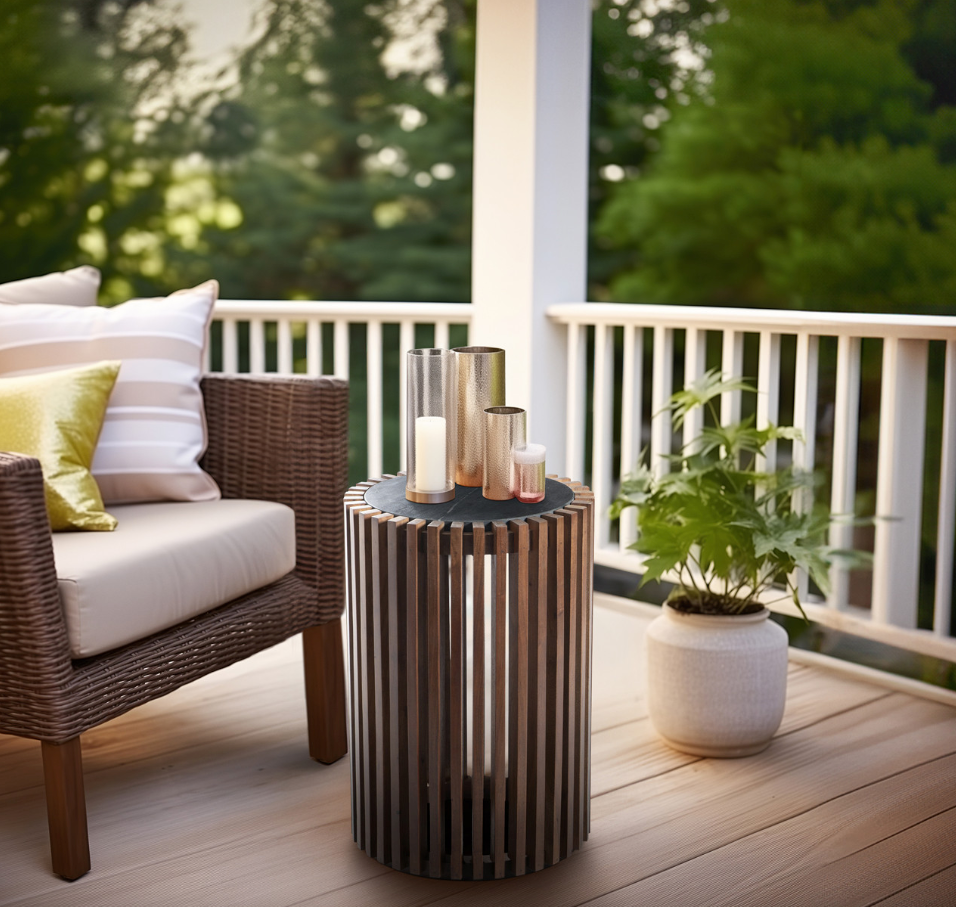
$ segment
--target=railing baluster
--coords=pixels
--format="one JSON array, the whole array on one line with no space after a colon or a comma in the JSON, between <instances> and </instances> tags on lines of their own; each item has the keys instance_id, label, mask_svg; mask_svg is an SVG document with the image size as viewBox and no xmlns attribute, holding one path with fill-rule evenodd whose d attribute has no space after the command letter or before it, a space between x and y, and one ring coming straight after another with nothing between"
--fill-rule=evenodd
<instances>
[{"instance_id":1,"label":"railing baluster","mask_svg":"<svg viewBox=\"0 0 956 907\"><path fill-rule=\"evenodd\" d=\"M917 623L927 376L928 341L904 340L891 337L884 340L876 508L878 517L892 517L877 520L874 555L873 620L900 627L915 628Z\"/></svg>"},{"instance_id":2,"label":"railing baluster","mask_svg":"<svg viewBox=\"0 0 956 907\"><path fill-rule=\"evenodd\" d=\"M760 338L758 368L756 422L756 428L763 429L779 421L780 353L780 334L768 331L761 331ZM777 441L769 441L765 448L765 454L756 461L757 469L772 471L776 469L777 459Z\"/></svg>"},{"instance_id":3,"label":"railing baluster","mask_svg":"<svg viewBox=\"0 0 956 907\"><path fill-rule=\"evenodd\" d=\"M223 366L224 373L238 373L238 324L236 319L227 317L222 320Z\"/></svg>"},{"instance_id":4,"label":"railing baluster","mask_svg":"<svg viewBox=\"0 0 956 907\"><path fill-rule=\"evenodd\" d=\"M673 377L673 329L660 326L654 328L653 369L651 424L650 467L656 474L661 474L670 470L669 461L665 459L672 451L672 428L670 411L666 407L672 393Z\"/></svg>"},{"instance_id":5,"label":"railing baluster","mask_svg":"<svg viewBox=\"0 0 956 907\"><path fill-rule=\"evenodd\" d=\"M349 357L349 322L340 318L334 322L334 369L333 374L337 377L348 380L350 368Z\"/></svg>"},{"instance_id":6,"label":"railing baluster","mask_svg":"<svg viewBox=\"0 0 956 907\"><path fill-rule=\"evenodd\" d=\"M687 387L703 376L706 366L706 331L690 327L686 329L685 340L684 386ZM698 437L703 427L703 420L704 414L702 409L698 408L691 411L685 420L683 427L683 443L685 447Z\"/></svg>"},{"instance_id":7,"label":"railing baluster","mask_svg":"<svg viewBox=\"0 0 956 907\"><path fill-rule=\"evenodd\" d=\"M625 324L623 343L621 440L621 473L626 474L636 466L641 448L643 377L643 330L631 324ZM619 533L619 548L623 552L637 539L636 522L633 512L626 511L620 520ZM598 520L607 519L598 513Z\"/></svg>"},{"instance_id":8,"label":"railing baluster","mask_svg":"<svg viewBox=\"0 0 956 907\"><path fill-rule=\"evenodd\" d=\"M260 318L252 318L250 322L250 373L255 374L265 374L265 339L264 320Z\"/></svg>"},{"instance_id":9,"label":"railing baluster","mask_svg":"<svg viewBox=\"0 0 956 907\"><path fill-rule=\"evenodd\" d=\"M610 424L621 419L621 474L635 467L642 445L643 330L655 330L653 414L667 402L673 370L673 332L686 331L685 383L702 373L707 330L722 334L721 368L726 374L741 376L745 335L760 334L758 417L760 424L779 419L773 400L780 375L778 337L795 336L794 424L805 436L791 445L794 464L811 470L817 463L821 336L838 339L838 376L834 418L831 509L847 514L855 508L862 337L882 341L890 364L884 379L881 452L880 516L891 515L901 497L913 511L925 493L915 448L924 442L928 341L947 343L940 472L925 479L939 493L933 633L913 632L872 622L855 609L832 615L810 603L813 619L883 641L899 639L899 644L928 654L956 653L950 617L956 524L956 318L893 316L631 305L594 303L551 306L547 316L568 327L568 388L567 457L565 463L550 462L551 470L582 478L585 456L586 364L588 328L596 328L593 456L595 489L603 501L596 514L599 563L640 571L640 559L625 551L637 532L632 518L621 521L619 546L610 549L606 505L621 479L610 460ZM275 321L278 333L277 366L282 373L295 368L294 347L289 344L293 324L306 323L306 373L349 376L349 324L378 324L368 330L370 346L377 346L381 323L400 323L399 418L405 420L404 352L414 346L415 323L435 325L435 343L447 345L450 325L471 323L471 305L219 300L214 317L222 323L222 372L239 372L240 327L249 323L249 360L244 369L264 372L266 359L265 329ZM915 626L916 597L914 579L919 557L915 510L898 521L877 520L878 547L874 576L874 615L894 626ZM610 338L619 324L624 328L622 411L615 415L607 376L611 363ZM666 418L652 420L652 448L656 461L674 443ZM847 610L847 575L834 569L834 591L827 604ZM728 394L721 397L721 422L740 418L740 394ZM382 419L370 414L369 463L377 461ZM323 361L323 326L326 321L334 327L334 361ZM831 543L852 546L852 527L836 527ZM375 402L374 374L370 410L382 409L385 375L381 375L379 402ZM805 597L809 583L798 573L798 588ZM371 357L369 369L383 368L384 358ZM405 468L405 444L401 440L399 461ZM698 427L689 419L687 436Z\"/></svg>"},{"instance_id":10,"label":"railing baluster","mask_svg":"<svg viewBox=\"0 0 956 907\"><path fill-rule=\"evenodd\" d=\"M855 504L859 414L861 338L843 335L838 339L832 468L831 512L847 516L854 512ZM827 602L831 608L843 608L848 604L849 574L843 566L836 564L830 571L831 590ZM829 543L836 548L847 549L852 547L852 527L846 521L834 523L830 528Z\"/></svg>"},{"instance_id":11,"label":"railing baluster","mask_svg":"<svg viewBox=\"0 0 956 907\"><path fill-rule=\"evenodd\" d=\"M406 423L407 401L407 355L408 351L415 348L414 333L414 322L407 320L400 322L399 389L399 433L400 455L400 470L404 471L406 467Z\"/></svg>"},{"instance_id":12,"label":"railing baluster","mask_svg":"<svg viewBox=\"0 0 956 907\"><path fill-rule=\"evenodd\" d=\"M613 328L600 323L595 329L592 459L592 486L597 508L604 510L610 505L610 475L612 467L613 423L613 370L614 336ZM609 520L602 520L598 527L596 543L599 548L605 546L609 540Z\"/></svg>"},{"instance_id":13,"label":"railing baluster","mask_svg":"<svg viewBox=\"0 0 956 907\"><path fill-rule=\"evenodd\" d=\"M947 341L946 345L939 503L937 531L937 558L934 603L934 632L939 636L949 636L951 628L952 581L956 508L956 341Z\"/></svg>"},{"instance_id":14,"label":"railing baluster","mask_svg":"<svg viewBox=\"0 0 956 907\"><path fill-rule=\"evenodd\" d=\"M585 412L584 391L585 332L576 321L568 324L568 361L567 384L568 418L567 426L565 474L571 477L583 476L584 465L583 461Z\"/></svg>"},{"instance_id":15,"label":"railing baluster","mask_svg":"<svg viewBox=\"0 0 956 907\"><path fill-rule=\"evenodd\" d=\"M290 319L283 317L278 319L277 330L277 368L279 374L288 375L293 374L294 370L291 323Z\"/></svg>"},{"instance_id":16,"label":"railing baluster","mask_svg":"<svg viewBox=\"0 0 956 907\"><path fill-rule=\"evenodd\" d=\"M742 377L743 365L743 333L738 331L724 331L722 341L722 372L725 377ZM741 394L738 390L721 394L721 401L720 416L722 425L727 425L739 421L741 414Z\"/></svg>"},{"instance_id":17,"label":"railing baluster","mask_svg":"<svg viewBox=\"0 0 956 907\"><path fill-rule=\"evenodd\" d=\"M307 375L311 377L318 377L323 375L321 322L314 318L307 321L306 334L306 345Z\"/></svg>"},{"instance_id":18,"label":"railing baluster","mask_svg":"<svg viewBox=\"0 0 956 907\"><path fill-rule=\"evenodd\" d=\"M378 477L383 474L382 461L383 454L382 423L382 336L381 323L375 319L367 324L366 357L367 453L367 468L369 477Z\"/></svg>"},{"instance_id":19,"label":"railing baluster","mask_svg":"<svg viewBox=\"0 0 956 907\"><path fill-rule=\"evenodd\" d=\"M813 472L815 465L816 419L818 397L819 337L803 332L797 336L794 388L794 427L802 433L802 440L793 440L792 457L795 468ZM805 570L798 570L795 580L801 601L806 600L809 588L808 577ZM808 490L802 497L795 501L795 508L801 512L807 512L813 505L812 491Z\"/></svg>"}]
</instances>

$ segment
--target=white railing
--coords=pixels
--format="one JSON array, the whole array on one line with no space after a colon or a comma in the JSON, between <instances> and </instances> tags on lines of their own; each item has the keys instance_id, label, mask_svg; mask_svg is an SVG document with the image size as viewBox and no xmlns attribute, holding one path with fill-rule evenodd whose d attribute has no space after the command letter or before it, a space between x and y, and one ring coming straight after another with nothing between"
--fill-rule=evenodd
<instances>
[{"instance_id":1,"label":"white railing","mask_svg":"<svg viewBox=\"0 0 956 907\"><path fill-rule=\"evenodd\" d=\"M221 323L221 362L207 361L207 367L231 373L240 370L241 341L247 336L248 348L244 370L256 374L265 373L268 359L274 360L270 370L280 374L302 373L312 376L327 374L348 378L355 373L353 360L366 381L366 450L367 476L380 476L383 472L383 391L386 382L397 382L399 437L404 437L405 389L405 356L398 353L416 347L416 326L426 327L432 345L447 348L451 326L471 323L470 304L435 303L218 300L213 319ZM382 329L386 324L398 326L394 355L395 374L387 373ZM365 324L367 332L360 349L353 349L350 340L350 325ZM399 469L405 469L405 444L398 444ZM331 347L332 357L323 356L323 347ZM297 346L302 354L295 356Z\"/></svg>"},{"instance_id":2,"label":"white railing","mask_svg":"<svg viewBox=\"0 0 956 907\"><path fill-rule=\"evenodd\" d=\"M613 526L606 516L622 477L643 453L652 465L679 444L662 409L673 388L713 367L757 379L757 397L732 393L720 402L723 420L751 410L760 424L770 421L800 427L805 441L768 452L769 459L784 458L828 472L830 509L843 514L859 509L860 494L873 494L869 510L887 518L875 521L875 540L854 539L852 526L835 527L832 541L842 546L873 547L873 578L835 571L829 600L815 600L804 579L810 617L831 627L949 660L956 660L956 640L950 636L956 487L956 318L845 315L708 308L583 303L552 306L548 317L567 326L568 358L567 475L588 480L598 501L595 558L598 564L639 573L641 559L627 547L635 538L633 517ZM451 326L463 325L458 342L465 343L473 309L469 304L302 302L220 300L213 317L222 323L221 356L211 367L238 372L244 342L247 347L245 368L253 372L306 373L365 378L367 476L383 473L383 413L398 425L396 438L404 437L404 351L416 345L416 326L425 326L424 343L447 348ZM926 547L936 560L931 604L920 600L919 572L926 567ZM923 520L923 490L927 483L939 491L929 503L937 510L930 521ZM397 381L397 412L385 412L383 391ZM388 357L383 346L383 327L390 325L395 348ZM365 338L350 338L350 325L366 325ZM388 458L404 469L404 444ZM864 374L880 373L879 388L863 383ZM690 438L700 425L690 421L682 431ZM502 346L507 347L508 326L502 326ZM929 546L922 538L929 521ZM924 475L924 457L933 469Z\"/></svg>"},{"instance_id":3,"label":"white railing","mask_svg":"<svg viewBox=\"0 0 956 907\"><path fill-rule=\"evenodd\" d=\"M605 514L624 474L644 455L651 468L699 431L699 423L684 423L683 438L674 438L664 405L674 387L699 377L708 368L756 379L756 399L733 393L721 400L721 420L732 421L748 405L760 426L770 422L801 428L804 442L767 453L771 469L778 456L829 473L830 507L836 513L859 512L861 496L871 493L870 513L875 513L872 578L834 570L830 597L824 602L809 595L809 617L832 627L949 660L956 660L956 640L950 636L956 487L956 318L854 315L622 304L570 304L550 307L547 315L568 327L568 474L589 476L600 516ZM617 529L603 516L596 531L596 563L635 570L633 515ZM850 524L833 528L831 542L842 547L868 547ZM920 601L920 574L935 558L935 581ZM936 512L924 521L923 503L925 487L937 490L928 503ZM867 374L880 373L879 387L862 386L864 360ZM591 431L582 427L590 409Z\"/></svg>"}]
</instances>

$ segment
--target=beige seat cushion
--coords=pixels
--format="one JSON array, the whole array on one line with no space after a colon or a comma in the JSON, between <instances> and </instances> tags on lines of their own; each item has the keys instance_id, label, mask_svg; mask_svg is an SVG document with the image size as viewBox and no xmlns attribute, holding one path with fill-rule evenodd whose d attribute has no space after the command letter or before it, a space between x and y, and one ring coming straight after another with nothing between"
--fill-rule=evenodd
<instances>
[{"instance_id":1,"label":"beige seat cushion","mask_svg":"<svg viewBox=\"0 0 956 907\"><path fill-rule=\"evenodd\" d=\"M168 502L114 506L109 509L119 522L113 533L70 532L53 534L53 542L59 585L73 658L95 655L155 633L275 581L291 571L295 565L294 511L282 504L252 500L221 500L205 502Z\"/></svg>"}]
</instances>

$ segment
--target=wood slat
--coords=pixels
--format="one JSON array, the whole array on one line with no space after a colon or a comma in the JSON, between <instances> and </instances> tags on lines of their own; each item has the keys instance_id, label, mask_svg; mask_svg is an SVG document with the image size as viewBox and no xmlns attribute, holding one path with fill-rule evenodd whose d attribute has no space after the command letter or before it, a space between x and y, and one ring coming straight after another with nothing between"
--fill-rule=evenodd
<instances>
[{"instance_id":1,"label":"wood slat","mask_svg":"<svg viewBox=\"0 0 956 907\"><path fill-rule=\"evenodd\" d=\"M528 723L529 727L529 802L534 804L529 816L527 846L533 869L537 871L544 868L546 772L548 703L547 670L548 634L547 583L548 525L542 518L529 518L528 523L530 538L528 612L529 638L529 674L530 682Z\"/></svg>"},{"instance_id":2,"label":"wood slat","mask_svg":"<svg viewBox=\"0 0 956 907\"><path fill-rule=\"evenodd\" d=\"M505 861L506 839L505 832L507 765L506 759L507 677L506 649L508 573L507 567L508 545L508 528L505 522L492 522L492 528L494 556L492 574L494 583L492 610L492 674L493 704L491 725L492 739L491 793L492 801L492 831L494 878L503 878L505 873Z\"/></svg>"},{"instance_id":3,"label":"wood slat","mask_svg":"<svg viewBox=\"0 0 956 907\"><path fill-rule=\"evenodd\" d=\"M417 519L406 524L406 573L407 627L406 644L407 683L406 702L408 735L409 791L408 835L409 839L409 872L420 874L425 851L426 809L425 748L422 744L425 731L424 686L422 679L420 651L424 620L420 620L420 564L422 559L419 551L426 521Z\"/></svg>"},{"instance_id":4,"label":"wood slat","mask_svg":"<svg viewBox=\"0 0 956 907\"><path fill-rule=\"evenodd\" d=\"M449 771L450 805L450 847L451 879L463 878L464 839L463 826L463 795L465 771L465 636L464 632L465 592L463 522L452 522L450 534L450 647L448 723L450 735Z\"/></svg>"},{"instance_id":5,"label":"wood slat","mask_svg":"<svg viewBox=\"0 0 956 907\"><path fill-rule=\"evenodd\" d=\"M514 583L509 609L516 615L512 621L511 650L514 654L512 679L509 685L513 728L513 747L510 752L509 776L513 777L513 801L514 831L509 837L509 847L515 875L524 875L527 865L528 793L529 643L529 597L530 541L528 524L523 520L511 522L510 527L515 537L515 551L512 556L510 570Z\"/></svg>"},{"instance_id":6,"label":"wood slat","mask_svg":"<svg viewBox=\"0 0 956 907\"><path fill-rule=\"evenodd\" d=\"M370 663L374 701L375 750L371 754L375 765L376 859L385 863L391 863L391 849L389 845L391 822L391 774L390 723L388 639L388 595L389 575L387 553L387 524L392 518L392 514L380 514L371 520L371 557L372 579L371 612L368 617L372 632L372 659Z\"/></svg>"},{"instance_id":7,"label":"wood slat","mask_svg":"<svg viewBox=\"0 0 956 907\"><path fill-rule=\"evenodd\" d=\"M443 760L442 707L442 596L440 563L441 559L440 542L443 522L437 521L428 524L426 531L427 553L425 575L427 590L427 706L428 746L427 750L428 766L427 777L428 787L429 829L428 874L434 878L441 878L441 854L444 829L443 784L442 764Z\"/></svg>"},{"instance_id":8,"label":"wood slat","mask_svg":"<svg viewBox=\"0 0 956 907\"><path fill-rule=\"evenodd\" d=\"M373 572L375 568L372 540L375 529L374 518L380 515L379 510L362 511L359 540L359 607L360 619L358 647L361 651L361 685L358 706L361 728L360 745L364 744L361 755L364 799L365 849L370 856L377 854L380 834L377 810L379 791L375 760L378 748L376 699L375 694L374 630L371 617L374 609L374 583Z\"/></svg>"},{"instance_id":9,"label":"wood slat","mask_svg":"<svg viewBox=\"0 0 956 907\"><path fill-rule=\"evenodd\" d=\"M408 522L408 517L394 517L386 524L388 618L389 742L390 759L388 767L391 793L389 862L397 869L408 865L407 819L409 811L407 778L408 774L408 738L406 698L407 686L407 656L404 643L407 620L405 591L406 575L405 527Z\"/></svg>"},{"instance_id":10,"label":"wood slat","mask_svg":"<svg viewBox=\"0 0 956 907\"><path fill-rule=\"evenodd\" d=\"M560 779L564 772L563 748L564 726L563 694L565 679L565 590L564 571L557 566L565 560L566 522L561 516L553 513L544 516L549 536L547 606L549 625L555 629L548 639L548 674L554 681L549 685L547 712L546 800L545 813L546 834L545 847L545 865L551 865L560 859L561 837L562 794Z\"/></svg>"},{"instance_id":11,"label":"wood slat","mask_svg":"<svg viewBox=\"0 0 956 907\"><path fill-rule=\"evenodd\" d=\"M565 727L563 793L565 813L562 817L562 857L566 857L581 844L578 825L580 786L578 737L581 731L580 698L580 614L582 606L580 585L575 581L580 569L583 542L582 535L582 517L579 511L568 508L566 512L569 520L568 536L570 556L566 558L566 644Z\"/></svg>"},{"instance_id":12,"label":"wood slat","mask_svg":"<svg viewBox=\"0 0 956 907\"><path fill-rule=\"evenodd\" d=\"M483 879L485 868L483 846L484 829L483 820L483 801L485 793L485 643L485 532L483 524L472 524L473 546L473 578L472 582L473 610L472 654L472 763L471 786L472 810L472 878Z\"/></svg>"}]
</instances>

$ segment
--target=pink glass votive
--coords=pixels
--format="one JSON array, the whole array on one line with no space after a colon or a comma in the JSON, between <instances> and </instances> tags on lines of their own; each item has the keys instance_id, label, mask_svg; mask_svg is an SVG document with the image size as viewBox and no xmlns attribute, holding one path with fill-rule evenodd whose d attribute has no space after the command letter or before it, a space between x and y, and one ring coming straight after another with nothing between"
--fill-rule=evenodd
<instances>
[{"instance_id":1,"label":"pink glass votive","mask_svg":"<svg viewBox=\"0 0 956 907\"><path fill-rule=\"evenodd\" d=\"M544 445L529 443L521 447L517 447L513 451L515 497L522 503L536 503L542 501L545 495L545 459L546 449Z\"/></svg>"}]
</instances>

